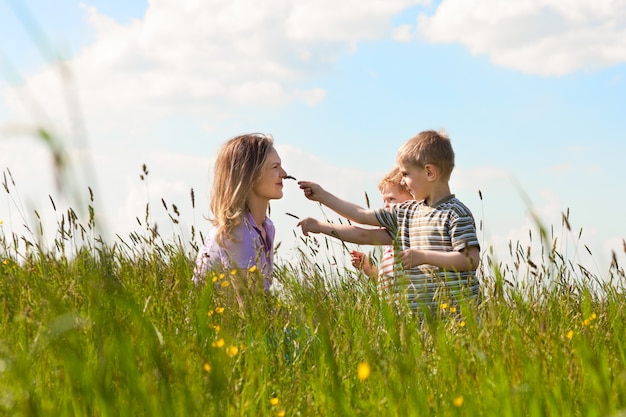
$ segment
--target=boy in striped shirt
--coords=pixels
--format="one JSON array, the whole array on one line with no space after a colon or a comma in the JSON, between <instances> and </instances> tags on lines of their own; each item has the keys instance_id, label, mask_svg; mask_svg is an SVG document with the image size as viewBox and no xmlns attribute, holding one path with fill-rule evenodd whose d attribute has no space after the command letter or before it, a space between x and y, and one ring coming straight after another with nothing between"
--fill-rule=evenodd
<instances>
[{"instance_id":1,"label":"boy in striped shirt","mask_svg":"<svg viewBox=\"0 0 626 417\"><path fill-rule=\"evenodd\" d=\"M402 182L415 198L392 207L370 210L338 198L315 183L302 181L299 185L308 199L319 202L352 221L363 224L381 226L389 232L377 234L377 241L368 243L387 245L394 244L396 249L396 282L401 282L401 287L395 289L406 294L408 305L415 312L437 312L439 306L455 304L461 300L476 300L482 295L476 273L480 258L480 249L474 220L471 211L450 192L449 179L454 166L454 154L449 138L443 133L430 130L420 133L403 144L398 152L397 161L403 178ZM303 234L307 234L309 230L302 228Z\"/></svg>"}]
</instances>

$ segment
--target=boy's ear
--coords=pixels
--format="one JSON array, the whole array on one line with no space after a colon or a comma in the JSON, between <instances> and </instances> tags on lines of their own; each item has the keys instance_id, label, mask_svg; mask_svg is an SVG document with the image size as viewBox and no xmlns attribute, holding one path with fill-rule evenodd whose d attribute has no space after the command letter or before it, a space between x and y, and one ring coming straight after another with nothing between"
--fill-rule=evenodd
<instances>
[{"instance_id":1,"label":"boy's ear","mask_svg":"<svg viewBox=\"0 0 626 417\"><path fill-rule=\"evenodd\" d=\"M425 170L427 175L427 179L430 181L435 181L438 177L438 170L436 166L432 164L426 164L424 167Z\"/></svg>"}]
</instances>

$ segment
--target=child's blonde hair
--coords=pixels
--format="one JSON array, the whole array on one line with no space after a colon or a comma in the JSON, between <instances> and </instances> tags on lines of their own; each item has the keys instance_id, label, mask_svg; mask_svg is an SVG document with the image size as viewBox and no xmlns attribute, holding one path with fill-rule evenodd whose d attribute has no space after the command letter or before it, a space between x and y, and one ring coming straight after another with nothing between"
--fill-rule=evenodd
<instances>
[{"instance_id":1,"label":"child's blonde hair","mask_svg":"<svg viewBox=\"0 0 626 417\"><path fill-rule=\"evenodd\" d=\"M420 133L403 144L399 149L397 159L401 164L410 164L416 167L421 168L428 164L435 165L439 170L440 175L446 180L450 180L449 179L455 164L455 155L448 135L444 132L439 132L432 130L427 130Z\"/></svg>"},{"instance_id":2,"label":"child's blonde hair","mask_svg":"<svg viewBox=\"0 0 626 417\"><path fill-rule=\"evenodd\" d=\"M270 152L273 148L273 136L259 133L239 135L225 143L219 151L215 164L213 183L210 200L210 208L214 217L212 222L217 228L216 240L220 245L224 245L224 239L231 238L232 230L241 223L243 217L248 210L247 199L253 186L260 176L260 172Z\"/></svg>"},{"instance_id":3,"label":"child's blonde hair","mask_svg":"<svg viewBox=\"0 0 626 417\"><path fill-rule=\"evenodd\" d=\"M380 193L384 193L386 189L390 186L400 185L406 189L402 183L402 175L398 166L395 166L393 169L380 179L378 186Z\"/></svg>"}]
</instances>

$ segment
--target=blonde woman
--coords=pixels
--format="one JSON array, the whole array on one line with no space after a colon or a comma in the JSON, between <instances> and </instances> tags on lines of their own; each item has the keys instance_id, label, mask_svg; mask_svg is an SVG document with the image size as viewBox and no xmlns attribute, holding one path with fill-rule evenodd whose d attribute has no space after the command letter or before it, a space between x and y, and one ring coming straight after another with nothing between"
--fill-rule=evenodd
<instances>
[{"instance_id":1,"label":"blonde woman","mask_svg":"<svg viewBox=\"0 0 626 417\"><path fill-rule=\"evenodd\" d=\"M252 283L237 282L249 276L248 272L253 271L255 276L262 276L264 290L269 289L273 271L273 248L275 229L271 219L267 216L270 200L283 198L283 180L287 175L281 164L281 160L273 144L273 138L269 135L255 133L238 136L227 141L219 151L215 165L213 184L210 199L210 207L213 217L211 221L213 226L197 256L193 279L196 284L202 284L210 271L220 270L228 273L237 292L245 286L251 287ZM236 269L239 273L231 274Z\"/></svg>"}]
</instances>

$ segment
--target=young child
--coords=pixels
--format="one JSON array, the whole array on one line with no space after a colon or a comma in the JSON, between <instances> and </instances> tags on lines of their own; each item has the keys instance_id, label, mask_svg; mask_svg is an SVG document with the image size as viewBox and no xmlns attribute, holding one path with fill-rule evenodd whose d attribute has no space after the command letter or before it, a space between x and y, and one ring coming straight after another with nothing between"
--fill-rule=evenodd
<instances>
[{"instance_id":1,"label":"young child","mask_svg":"<svg viewBox=\"0 0 626 417\"><path fill-rule=\"evenodd\" d=\"M379 240L378 236L382 231L387 236L389 232L385 229L366 229L351 225L345 225L322 222L313 218L306 218L298 223L307 236L310 233L321 233L354 243L359 239L368 243L374 243ZM351 261L353 266L361 270L376 282L378 291L381 296L388 293L394 285L393 277L394 261L394 250L392 245L385 245L379 267L370 263L369 259L363 252L351 251ZM396 204L412 199L413 197L401 183L402 176L398 167L395 167L379 181L378 187L383 199L384 207L389 208Z\"/></svg>"},{"instance_id":2,"label":"young child","mask_svg":"<svg viewBox=\"0 0 626 417\"><path fill-rule=\"evenodd\" d=\"M452 305L460 300L477 300L480 294L480 286L475 274L480 258L480 251L475 224L471 211L450 192L449 179L454 166L454 154L449 138L444 134L434 131L423 131L403 144L397 153L397 162L403 177L402 182L415 198L388 208L370 210L338 198L315 183L302 181L299 185L308 199L319 202L352 221L369 225L383 226L389 233L376 234L376 241L359 242L388 245L395 241L398 259L404 271L396 271L396 280L401 274L405 281L405 290L409 307L414 311L421 312L425 311L436 312L439 306ZM308 233L309 229L303 228L303 233Z\"/></svg>"}]
</instances>

